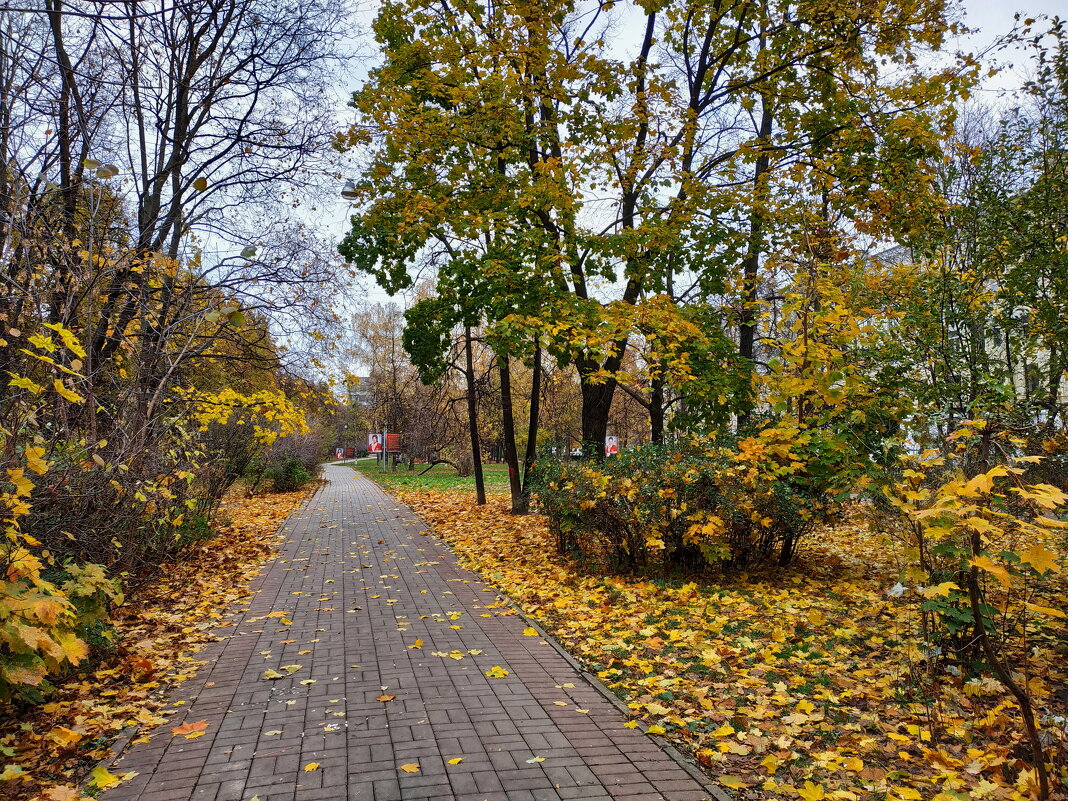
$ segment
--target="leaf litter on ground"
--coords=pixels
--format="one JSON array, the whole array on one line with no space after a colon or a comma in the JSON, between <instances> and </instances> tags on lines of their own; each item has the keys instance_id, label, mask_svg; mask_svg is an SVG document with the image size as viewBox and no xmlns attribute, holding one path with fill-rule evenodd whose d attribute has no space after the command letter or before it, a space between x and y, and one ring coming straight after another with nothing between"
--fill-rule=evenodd
<instances>
[{"instance_id":1,"label":"leaf litter on ground","mask_svg":"<svg viewBox=\"0 0 1068 801\"><path fill-rule=\"evenodd\" d=\"M129 602L113 612L115 635L110 654L92 670L73 673L56 684L56 693L33 711L0 717L0 772L18 773L21 779L0 784L4 801L26 801L33 798L72 801L84 796L77 788L88 782L96 790L112 787L133 776L111 772L96 763L111 757L111 741L130 725L145 733L167 722L165 693L193 677L202 664L195 653L218 638L216 632L233 624L225 611L249 602L253 594L248 585L277 551L279 527L286 517L318 488L314 485L295 492L226 499L216 528L217 536L192 546L178 563L167 566ZM52 734L61 728L79 733L80 737L61 750ZM203 735L202 730L189 732L186 737ZM133 742L147 742L148 736L139 736Z\"/></svg>"},{"instance_id":2,"label":"leaf litter on ground","mask_svg":"<svg viewBox=\"0 0 1068 801\"><path fill-rule=\"evenodd\" d=\"M886 595L902 573L902 562L887 538L853 518L819 531L794 567L763 575L692 580L592 575L555 553L554 542L542 517L508 515L505 495L480 508L463 492L416 490L399 495L456 551L461 561L515 601L626 702L635 718L626 725L664 736L693 755L723 785L750 799L926 799L952 801L967 798L1019 801L1030 798L1030 777L1019 757L1020 720L1012 700L995 681L932 674L918 630L922 591L910 590L900 598ZM1062 619L1050 617L1036 640L1032 682L1047 698L1068 697L1068 629ZM495 668L485 675L503 677L507 671Z\"/></svg>"}]
</instances>

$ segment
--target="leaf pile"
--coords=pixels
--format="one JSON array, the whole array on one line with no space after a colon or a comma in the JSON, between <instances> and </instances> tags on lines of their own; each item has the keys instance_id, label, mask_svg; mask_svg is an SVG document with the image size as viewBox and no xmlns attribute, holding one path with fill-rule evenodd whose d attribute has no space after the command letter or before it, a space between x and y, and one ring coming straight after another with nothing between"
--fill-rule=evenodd
<instances>
[{"instance_id":1,"label":"leaf pile","mask_svg":"<svg viewBox=\"0 0 1068 801\"><path fill-rule=\"evenodd\" d=\"M953 676L938 667L918 637L919 592L887 593L903 571L888 540L852 521L821 530L797 569L717 583L591 576L556 555L544 517L511 517L502 497L479 509L461 493L420 492L402 495L458 553L463 561L517 601L630 705L636 718L626 725L636 728L639 719L693 753L700 763L743 798L862 799L1027 799L1035 777L1022 767L1020 721L1013 701L994 680ZM1064 667L1068 634L1063 619L1051 618L1031 639L1031 686L1045 688L1040 695L1046 710L1053 710L1068 686ZM1046 730L1063 756L1064 734L1053 721Z\"/></svg>"},{"instance_id":2,"label":"leaf pile","mask_svg":"<svg viewBox=\"0 0 1068 801\"><path fill-rule=\"evenodd\" d=\"M33 797L54 801L76 801L84 795L79 786L88 779L88 793L116 785L124 778L93 766L112 756L110 746L116 735L131 726L147 731L163 723L173 710L164 709L163 693L193 677L202 663L195 653L218 638L214 630L233 625L226 610L251 599L248 585L275 551L277 530L288 514L313 492L308 488L301 491L229 500L222 511L229 521L216 525L217 536L193 546L179 563L170 565L163 576L140 592L135 600L115 610L112 621L116 634L110 651L94 669L70 675L65 682L57 681L56 697L27 714L17 709L0 710L0 796L11 801ZM188 738L197 734L199 723L174 729Z\"/></svg>"}]
</instances>

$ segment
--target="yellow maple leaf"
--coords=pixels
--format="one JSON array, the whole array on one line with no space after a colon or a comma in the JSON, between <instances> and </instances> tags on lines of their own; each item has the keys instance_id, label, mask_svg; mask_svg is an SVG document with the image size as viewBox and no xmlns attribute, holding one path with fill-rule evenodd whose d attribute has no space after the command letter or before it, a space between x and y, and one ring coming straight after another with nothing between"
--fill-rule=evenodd
<instances>
[{"instance_id":1,"label":"yellow maple leaf","mask_svg":"<svg viewBox=\"0 0 1068 801\"><path fill-rule=\"evenodd\" d=\"M24 389L35 395L41 393L45 388L27 377L19 376L9 372L8 374L12 376L12 380L9 382L9 386Z\"/></svg>"},{"instance_id":2,"label":"yellow maple leaf","mask_svg":"<svg viewBox=\"0 0 1068 801\"><path fill-rule=\"evenodd\" d=\"M531 627L529 627L524 629L523 634L524 636L533 637L540 636L537 630Z\"/></svg>"},{"instance_id":3,"label":"yellow maple leaf","mask_svg":"<svg viewBox=\"0 0 1068 801\"><path fill-rule=\"evenodd\" d=\"M0 673L12 684L20 684L30 686L39 686L44 679L47 671L43 663L39 662L31 666L11 665L0 668Z\"/></svg>"},{"instance_id":4,"label":"yellow maple leaf","mask_svg":"<svg viewBox=\"0 0 1068 801\"><path fill-rule=\"evenodd\" d=\"M91 773L90 786L103 790L109 789L116 786L122 782L122 777L118 775L113 774L102 765L98 765Z\"/></svg>"},{"instance_id":5,"label":"yellow maple leaf","mask_svg":"<svg viewBox=\"0 0 1068 801\"><path fill-rule=\"evenodd\" d=\"M741 790L747 788L748 785L740 777L731 775L727 775L723 776L719 776L718 780L722 785L731 789Z\"/></svg>"},{"instance_id":6,"label":"yellow maple leaf","mask_svg":"<svg viewBox=\"0 0 1068 801\"><path fill-rule=\"evenodd\" d=\"M462 757L457 757L452 759L447 760L447 764L452 765L460 764L464 758Z\"/></svg>"},{"instance_id":7,"label":"yellow maple leaf","mask_svg":"<svg viewBox=\"0 0 1068 801\"><path fill-rule=\"evenodd\" d=\"M61 746L68 746L73 745L81 741L84 737L83 733L70 729L64 726L57 726L49 731L48 736L49 739Z\"/></svg>"},{"instance_id":8,"label":"yellow maple leaf","mask_svg":"<svg viewBox=\"0 0 1068 801\"><path fill-rule=\"evenodd\" d=\"M44 474L49 469L49 463L44 460L45 448L41 446L31 446L25 447L25 456L27 467L33 472L39 475Z\"/></svg>"},{"instance_id":9,"label":"yellow maple leaf","mask_svg":"<svg viewBox=\"0 0 1068 801\"><path fill-rule=\"evenodd\" d=\"M952 590L960 590L960 587L955 583L951 581L947 581L933 586L925 587L921 593L925 598L944 597L949 597Z\"/></svg>"},{"instance_id":10,"label":"yellow maple leaf","mask_svg":"<svg viewBox=\"0 0 1068 801\"><path fill-rule=\"evenodd\" d=\"M797 789L798 795L806 801L821 801L826 798L826 794L822 784L814 784L810 781L805 781L804 786Z\"/></svg>"},{"instance_id":11,"label":"yellow maple leaf","mask_svg":"<svg viewBox=\"0 0 1068 801\"><path fill-rule=\"evenodd\" d=\"M56 351L57 347L55 343L50 336L36 333L28 337L28 341L37 348L52 353Z\"/></svg>"},{"instance_id":12,"label":"yellow maple leaf","mask_svg":"<svg viewBox=\"0 0 1068 801\"><path fill-rule=\"evenodd\" d=\"M21 468L15 468L6 470L8 481L15 486L15 495L19 497L27 497L33 492L34 484L25 475L25 471Z\"/></svg>"},{"instance_id":13,"label":"yellow maple leaf","mask_svg":"<svg viewBox=\"0 0 1068 801\"><path fill-rule=\"evenodd\" d=\"M994 562L989 556L982 555L969 560L970 564L994 576L1003 586L1007 588L1011 586L1011 578L1005 567Z\"/></svg>"},{"instance_id":14,"label":"yellow maple leaf","mask_svg":"<svg viewBox=\"0 0 1068 801\"><path fill-rule=\"evenodd\" d=\"M320 763L316 762L310 762L304 766L303 771L306 772L314 772L320 768Z\"/></svg>"},{"instance_id":15,"label":"yellow maple leaf","mask_svg":"<svg viewBox=\"0 0 1068 801\"><path fill-rule=\"evenodd\" d=\"M420 771L420 767L418 763L407 763L399 766L399 770L408 773L416 773Z\"/></svg>"},{"instance_id":16,"label":"yellow maple leaf","mask_svg":"<svg viewBox=\"0 0 1068 801\"><path fill-rule=\"evenodd\" d=\"M1025 602L1024 605L1028 609L1039 614L1062 619L1068 617L1068 614L1059 609L1047 607L1035 604L1029 602Z\"/></svg>"},{"instance_id":17,"label":"yellow maple leaf","mask_svg":"<svg viewBox=\"0 0 1068 801\"><path fill-rule=\"evenodd\" d=\"M68 387L59 379L54 379L53 386L56 392L65 399L73 403L79 403L83 401L83 397L79 395Z\"/></svg>"},{"instance_id":18,"label":"yellow maple leaf","mask_svg":"<svg viewBox=\"0 0 1068 801\"><path fill-rule=\"evenodd\" d=\"M894 786L890 788L898 797L904 801L919 801L922 799L922 795L917 789L910 787Z\"/></svg>"},{"instance_id":19,"label":"yellow maple leaf","mask_svg":"<svg viewBox=\"0 0 1068 801\"><path fill-rule=\"evenodd\" d=\"M1048 572L1060 573L1061 569L1059 562L1055 553L1039 544L1035 544L1026 550L1020 553L1020 558L1022 562L1033 568L1037 573L1044 574Z\"/></svg>"},{"instance_id":20,"label":"yellow maple leaf","mask_svg":"<svg viewBox=\"0 0 1068 801\"><path fill-rule=\"evenodd\" d=\"M66 328L62 324L54 323L45 323L44 327L48 328L57 333L63 341L64 345L79 358L83 358L87 355L84 349L73 332Z\"/></svg>"}]
</instances>

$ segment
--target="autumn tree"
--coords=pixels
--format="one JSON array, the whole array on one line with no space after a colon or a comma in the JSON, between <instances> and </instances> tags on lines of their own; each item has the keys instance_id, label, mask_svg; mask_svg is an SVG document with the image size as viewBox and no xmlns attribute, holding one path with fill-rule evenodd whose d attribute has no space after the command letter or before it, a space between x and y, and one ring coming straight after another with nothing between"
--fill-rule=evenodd
<instances>
[{"instance_id":1,"label":"autumn tree","mask_svg":"<svg viewBox=\"0 0 1068 801\"><path fill-rule=\"evenodd\" d=\"M389 289L405 285L409 264L431 240L461 253L477 252L483 269L456 274L493 282L493 265L504 265L504 277L523 277L509 296L507 280L492 292L521 306L528 287L538 286L540 330L553 334L549 347L575 365L582 379L582 439L600 446L628 337L594 351L571 339L572 326L594 326L608 301L639 306L649 294L664 293L673 299L719 293L736 297L733 327L742 357L751 362L762 258L789 229L768 232L766 219L800 219L790 210L816 202L847 213L874 233L893 229L926 194L922 154L932 151L940 125L935 110L954 95L958 72L931 77L910 69L892 82L878 78L880 58L909 63L925 48L938 47L950 26L942 3L902 8L891 2L852 7L794 8L793 4L693 3L601 6L584 16L567 3L537 9L400 2L383 5L375 29L386 59L354 101L362 120L349 139L371 145L360 205L342 252ZM606 25L620 15L643 31L630 58L615 57ZM784 193L783 185L805 188Z\"/></svg>"}]
</instances>

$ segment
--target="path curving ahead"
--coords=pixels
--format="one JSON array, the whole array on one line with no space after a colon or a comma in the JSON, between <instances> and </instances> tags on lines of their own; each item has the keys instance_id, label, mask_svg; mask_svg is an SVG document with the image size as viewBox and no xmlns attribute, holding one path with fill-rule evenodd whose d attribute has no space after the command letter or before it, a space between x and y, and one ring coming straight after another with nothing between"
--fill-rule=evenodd
<instances>
[{"instance_id":1,"label":"path curving ahead","mask_svg":"<svg viewBox=\"0 0 1068 801\"><path fill-rule=\"evenodd\" d=\"M146 743L130 745L112 772L137 771L137 776L102 796L107 801L318 801L531 801L542 799L699 801L712 794L645 735L623 727L624 718L551 644L523 633L526 627L475 574L460 569L447 545L423 533L426 527L411 510L347 467L327 466L324 474L329 483L285 522L282 552L256 581L254 600L201 656L209 661L183 688L171 720ZM171 735L173 726L207 720L204 734L193 739ZM500 679L486 676L497 665L509 673ZM268 669L284 677L265 680Z\"/></svg>"}]
</instances>

